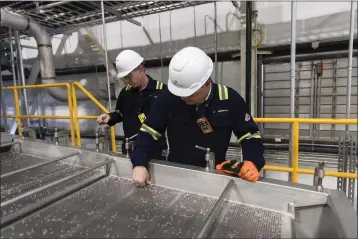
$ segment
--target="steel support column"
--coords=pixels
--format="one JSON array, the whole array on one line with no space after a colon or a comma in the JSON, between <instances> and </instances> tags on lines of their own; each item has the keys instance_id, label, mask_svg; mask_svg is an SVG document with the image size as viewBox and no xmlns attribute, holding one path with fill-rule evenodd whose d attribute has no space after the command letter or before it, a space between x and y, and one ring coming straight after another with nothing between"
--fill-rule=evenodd
<instances>
[{"instance_id":1,"label":"steel support column","mask_svg":"<svg viewBox=\"0 0 358 239\"><path fill-rule=\"evenodd\" d=\"M250 112L251 112L251 78L252 58L252 2L250 1L246 1L246 63L245 72L246 76L245 93L245 100Z\"/></svg>"},{"instance_id":2,"label":"steel support column","mask_svg":"<svg viewBox=\"0 0 358 239\"><path fill-rule=\"evenodd\" d=\"M295 70L296 58L295 60L296 54L296 18L297 4L296 0L295 0L291 2L291 50L290 71L290 77L291 81L290 88L290 117L293 118L295 117L295 78L296 74ZM291 124L290 147L290 158L292 158L293 142L293 128ZM290 172L289 177L289 181L292 181L292 175ZM289 167L292 167L292 163L293 162L289 161Z\"/></svg>"},{"instance_id":3,"label":"steel support column","mask_svg":"<svg viewBox=\"0 0 358 239\"><path fill-rule=\"evenodd\" d=\"M107 80L108 98L108 102L109 112L113 111L112 110L111 95L110 82L109 78L108 61L107 43L106 34L105 16L104 13L104 5L103 0L101 0L102 19L102 27L103 25L102 32L102 36L104 43L105 56L106 70Z\"/></svg>"}]
</instances>

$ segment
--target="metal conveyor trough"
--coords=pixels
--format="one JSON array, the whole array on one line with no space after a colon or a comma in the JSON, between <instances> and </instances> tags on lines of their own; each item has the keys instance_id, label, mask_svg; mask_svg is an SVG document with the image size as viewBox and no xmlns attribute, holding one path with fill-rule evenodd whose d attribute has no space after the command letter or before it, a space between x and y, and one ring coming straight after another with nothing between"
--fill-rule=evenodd
<instances>
[{"instance_id":1,"label":"metal conveyor trough","mask_svg":"<svg viewBox=\"0 0 358 239\"><path fill-rule=\"evenodd\" d=\"M330 238L352 238L356 235L357 215L346 197L343 193L333 190L317 192L310 186L296 185L286 182L266 180L254 183L216 173L209 173L199 168L190 168L162 162L154 162L150 164L151 185L144 188L134 188L131 179L131 162L119 154L103 153L71 147L57 146L43 142L17 138L14 143L2 142L1 153L1 238L170 238L203 238L207 237L222 238L315 238L319 237Z\"/></svg>"}]
</instances>

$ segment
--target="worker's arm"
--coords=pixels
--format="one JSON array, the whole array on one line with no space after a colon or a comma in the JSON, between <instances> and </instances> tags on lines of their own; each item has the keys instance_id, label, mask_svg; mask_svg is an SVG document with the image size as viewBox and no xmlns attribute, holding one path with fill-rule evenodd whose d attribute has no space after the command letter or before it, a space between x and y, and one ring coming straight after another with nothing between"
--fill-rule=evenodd
<instances>
[{"instance_id":1,"label":"worker's arm","mask_svg":"<svg viewBox=\"0 0 358 239\"><path fill-rule=\"evenodd\" d=\"M156 141L165 134L167 116L168 116L170 108L170 94L168 90L163 90L155 101L146 119L143 123L139 131L135 145L133 151L131 155L131 160L134 168L138 166L142 166L147 167L150 159L149 157L150 153L154 150L159 150L155 147L157 147Z\"/></svg>"},{"instance_id":2,"label":"worker's arm","mask_svg":"<svg viewBox=\"0 0 358 239\"><path fill-rule=\"evenodd\" d=\"M242 168L240 172L242 178L247 179L251 181L256 181L259 177L259 171L263 168L265 164L264 156L264 149L259 130L257 125L254 121L250 113L246 103L242 97L234 90L229 88L229 98L233 115L234 121L234 126L233 131L242 147L243 162Z\"/></svg>"},{"instance_id":3,"label":"worker's arm","mask_svg":"<svg viewBox=\"0 0 358 239\"><path fill-rule=\"evenodd\" d=\"M123 104L125 91L126 90L122 89L118 97L116 104L115 111L108 114L110 117L109 121L108 121L107 125L112 126L116 124L121 122L123 119Z\"/></svg>"}]
</instances>

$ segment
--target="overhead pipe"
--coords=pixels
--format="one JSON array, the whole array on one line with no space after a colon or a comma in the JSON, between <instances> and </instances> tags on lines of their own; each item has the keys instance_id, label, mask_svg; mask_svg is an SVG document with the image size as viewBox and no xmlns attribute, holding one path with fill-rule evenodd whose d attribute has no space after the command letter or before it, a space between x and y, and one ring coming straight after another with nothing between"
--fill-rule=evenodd
<instances>
[{"instance_id":1,"label":"overhead pipe","mask_svg":"<svg viewBox=\"0 0 358 239\"><path fill-rule=\"evenodd\" d=\"M108 101L109 109L110 113L112 109L111 98L111 93L109 75L109 71L108 56L107 47L106 30L105 20L104 9L104 4L103 0L101 2L102 20L102 36L104 43L105 58L106 68L107 83L108 97Z\"/></svg>"},{"instance_id":2,"label":"overhead pipe","mask_svg":"<svg viewBox=\"0 0 358 239\"><path fill-rule=\"evenodd\" d=\"M251 109L251 78L252 58L252 2L250 1L246 1L246 65L245 69L246 79L245 86L246 90L245 93L246 103L250 113Z\"/></svg>"},{"instance_id":3,"label":"overhead pipe","mask_svg":"<svg viewBox=\"0 0 358 239\"><path fill-rule=\"evenodd\" d=\"M20 15L16 13L7 11L3 9L0 9L0 25L17 30L27 32L34 37L37 43L38 47L38 53L40 61L41 77L42 84L51 84L56 83L55 67L53 59L52 44L49 36L47 33L45 28L33 20L27 17ZM63 102L67 102L67 92L64 88L48 88L47 90L50 96L59 101ZM94 97L104 100L108 100L108 96L106 90L88 90ZM88 100L88 97L81 91L76 92L78 102L79 101Z\"/></svg>"},{"instance_id":4,"label":"overhead pipe","mask_svg":"<svg viewBox=\"0 0 358 239\"><path fill-rule=\"evenodd\" d=\"M354 28L354 17L355 19L354 12L355 14L354 8L354 4L353 6L354 1L351 1L350 17L350 21L349 40L349 47L348 60L348 64L347 93L346 115L346 118L350 118L351 98L351 94L352 76L352 68L353 52L353 48ZM349 138L349 125L346 125L346 140L350 139Z\"/></svg>"},{"instance_id":5,"label":"overhead pipe","mask_svg":"<svg viewBox=\"0 0 358 239\"><path fill-rule=\"evenodd\" d=\"M295 56L296 62L309 61L338 58L345 58L349 54L349 50L343 50L339 51L321 52L315 53L299 54ZM264 57L263 62L265 64L269 64L276 63L274 64L281 63L286 63L290 62L291 56L289 55L285 55L283 56L274 56ZM354 57L358 56L358 50L354 49L356 50L353 50L353 55Z\"/></svg>"}]
</instances>

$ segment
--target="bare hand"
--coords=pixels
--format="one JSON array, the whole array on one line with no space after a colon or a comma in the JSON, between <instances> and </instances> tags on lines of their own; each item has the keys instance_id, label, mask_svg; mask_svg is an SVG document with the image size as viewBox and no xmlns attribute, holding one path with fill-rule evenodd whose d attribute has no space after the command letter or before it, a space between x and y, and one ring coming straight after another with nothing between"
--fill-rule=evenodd
<instances>
[{"instance_id":1,"label":"bare hand","mask_svg":"<svg viewBox=\"0 0 358 239\"><path fill-rule=\"evenodd\" d=\"M107 124L109 122L110 118L111 117L107 114L103 114L99 116L97 120L97 123L100 124Z\"/></svg>"},{"instance_id":2,"label":"bare hand","mask_svg":"<svg viewBox=\"0 0 358 239\"><path fill-rule=\"evenodd\" d=\"M135 185L138 186L147 186L145 185L150 184L149 179L149 174L146 168L147 167L139 166L135 166L132 173L132 178Z\"/></svg>"}]
</instances>

